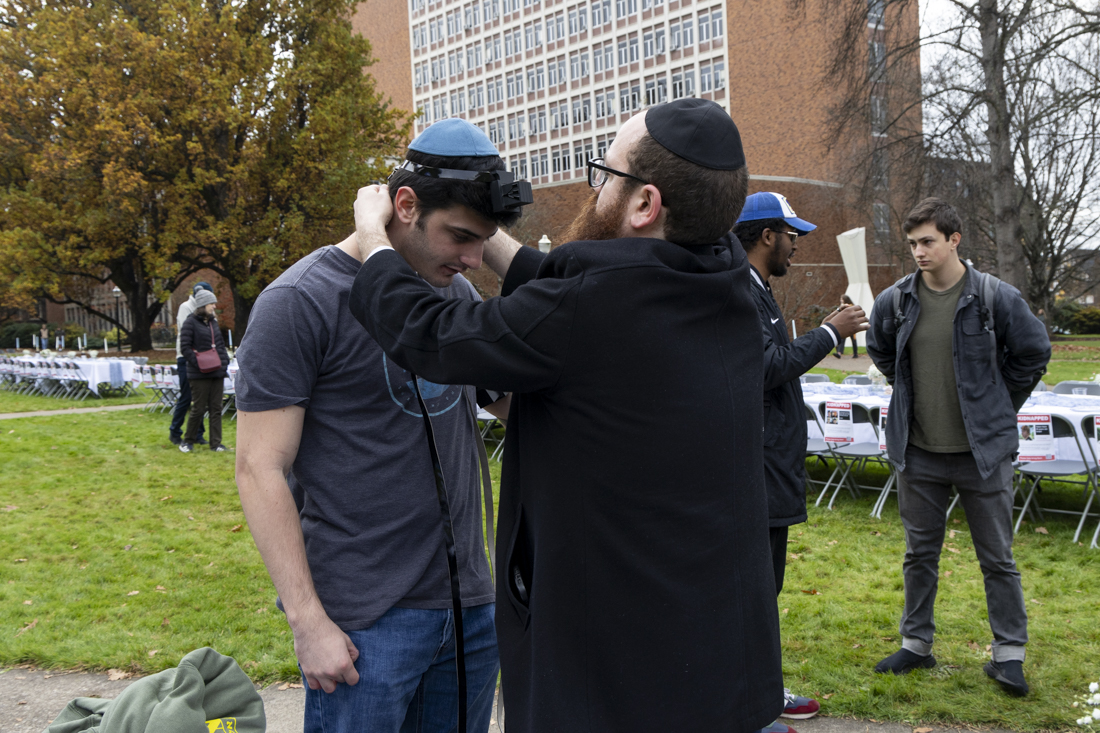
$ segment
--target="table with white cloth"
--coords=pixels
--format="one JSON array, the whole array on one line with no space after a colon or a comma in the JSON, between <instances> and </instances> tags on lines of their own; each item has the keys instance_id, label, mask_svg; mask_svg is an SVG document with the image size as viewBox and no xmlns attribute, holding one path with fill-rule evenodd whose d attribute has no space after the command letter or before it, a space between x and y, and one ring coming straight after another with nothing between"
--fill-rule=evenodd
<instances>
[{"instance_id":1,"label":"table with white cloth","mask_svg":"<svg viewBox=\"0 0 1100 733\"><path fill-rule=\"evenodd\" d=\"M47 362L54 363L61 361L75 364L79 370L90 391L98 397L100 384L109 384L114 389L124 389L132 380L136 364L131 360L105 358L101 359L76 358L62 359L50 359L31 357L16 357L16 361L31 363Z\"/></svg>"},{"instance_id":2,"label":"table with white cloth","mask_svg":"<svg viewBox=\"0 0 1100 733\"><path fill-rule=\"evenodd\" d=\"M884 387L873 385L850 385L821 382L811 382L802 384L804 402L818 417L818 421L808 422L808 438L819 439L826 437L822 434L819 424L824 422L820 406L828 402L851 402L862 406L869 411L888 406L890 398ZM871 443L878 440L875 426L870 423L854 423L853 428L853 443Z\"/></svg>"}]
</instances>

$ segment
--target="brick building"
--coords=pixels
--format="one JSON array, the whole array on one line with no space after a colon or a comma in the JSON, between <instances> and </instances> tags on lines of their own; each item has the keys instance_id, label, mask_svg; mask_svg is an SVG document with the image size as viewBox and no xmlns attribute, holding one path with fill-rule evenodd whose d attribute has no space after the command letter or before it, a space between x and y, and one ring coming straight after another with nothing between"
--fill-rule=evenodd
<instances>
[{"instance_id":1,"label":"brick building","mask_svg":"<svg viewBox=\"0 0 1100 733\"><path fill-rule=\"evenodd\" d=\"M897 259L888 256L893 240L886 203L852 205L857 196L843 181L850 168L842 145L829 149L823 140L835 94L821 84L823 66L829 61L831 24L818 0L807 0L804 15L793 18L786 0L751 2L698 0L375 0L360 5L352 25L372 42L376 63L369 71L397 107L417 111L414 135L439 119L458 115L480 126L494 142L513 171L532 182L535 200L512 233L531 246L545 233L553 242L591 192L586 183L585 160L603 155L619 125L645 106L688 96L709 98L728 110L741 131L751 176L751 191L770 190L786 195L801 217L818 224L818 230L800 242L795 266L777 289L788 318L809 316L813 304L833 305L847 284L834 235L857 226L866 226L872 288L877 292L902 274ZM868 0L868 74L876 74L875 63L885 63L882 0ZM495 292L495 280L483 272L474 277L482 291ZM899 21L917 37L916 4L910 17ZM887 115L885 94L875 114ZM872 119L865 134L875 135ZM882 198L890 196L884 179Z\"/></svg>"}]
</instances>

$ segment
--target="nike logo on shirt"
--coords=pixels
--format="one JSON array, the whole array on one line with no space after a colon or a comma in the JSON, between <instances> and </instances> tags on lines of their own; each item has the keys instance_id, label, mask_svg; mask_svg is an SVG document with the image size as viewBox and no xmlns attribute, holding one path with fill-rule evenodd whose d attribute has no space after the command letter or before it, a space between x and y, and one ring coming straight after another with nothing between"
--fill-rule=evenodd
<instances>
[{"instance_id":1,"label":"nike logo on shirt","mask_svg":"<svg viewBox=\"0 0 1100 733\"><path fill-rule=\"evenodd\" d=\"M770 320L772 324L776 323L779 319L780 318L774 318Z\"/></svg>"}]
</instances>

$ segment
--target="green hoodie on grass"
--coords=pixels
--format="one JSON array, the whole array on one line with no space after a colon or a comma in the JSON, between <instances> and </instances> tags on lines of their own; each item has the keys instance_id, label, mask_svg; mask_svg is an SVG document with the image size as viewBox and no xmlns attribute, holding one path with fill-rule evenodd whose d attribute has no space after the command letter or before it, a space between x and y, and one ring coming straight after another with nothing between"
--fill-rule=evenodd
<instances>
[{"instance_id":1,"label":"green hoodie on grass","mask_svg":"<svg viewBox=\"0 0 1100 733\"><path fill-rule=\"evenodd\" d=\"M231 657L224 656L209 647L187 653L177 667L136 681L114 699L78 698L72 701L43 733L265 733L266 723L263 702L250 679Z\"/></svg>"}]
</instances>

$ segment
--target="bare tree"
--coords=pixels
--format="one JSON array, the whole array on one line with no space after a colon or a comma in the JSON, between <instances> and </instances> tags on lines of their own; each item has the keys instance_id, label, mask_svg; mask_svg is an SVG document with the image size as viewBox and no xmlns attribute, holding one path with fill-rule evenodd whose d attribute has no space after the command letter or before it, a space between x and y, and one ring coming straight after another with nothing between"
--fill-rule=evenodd
<instances>
[{"instance_id":1,"label":"bare tree","mask_svg":"<svg viewBox=\"0 0 1100 733\"><path fill-rule=\"evenodd\" d=\"M968 220L967 242L974 257L1018 288L1035 308L1049 307L1054 293L1076 287L1082 249L1092 246L1100 212L1098 144L1100 12L1073 0L943 0L945 12L915 32L916 0L823 0L832 16L840 19L835 52L826 69L826 82L842 90L841 101L833 109L828 143L851 151L852 178L861 197L877 196L889 203L895 223L921 195L939 194L959 205ZM800 11L805 0L791 0L793 11ZM922 54L926 63L923 76L919 72Z\"/></svg>"}]
</instances>

